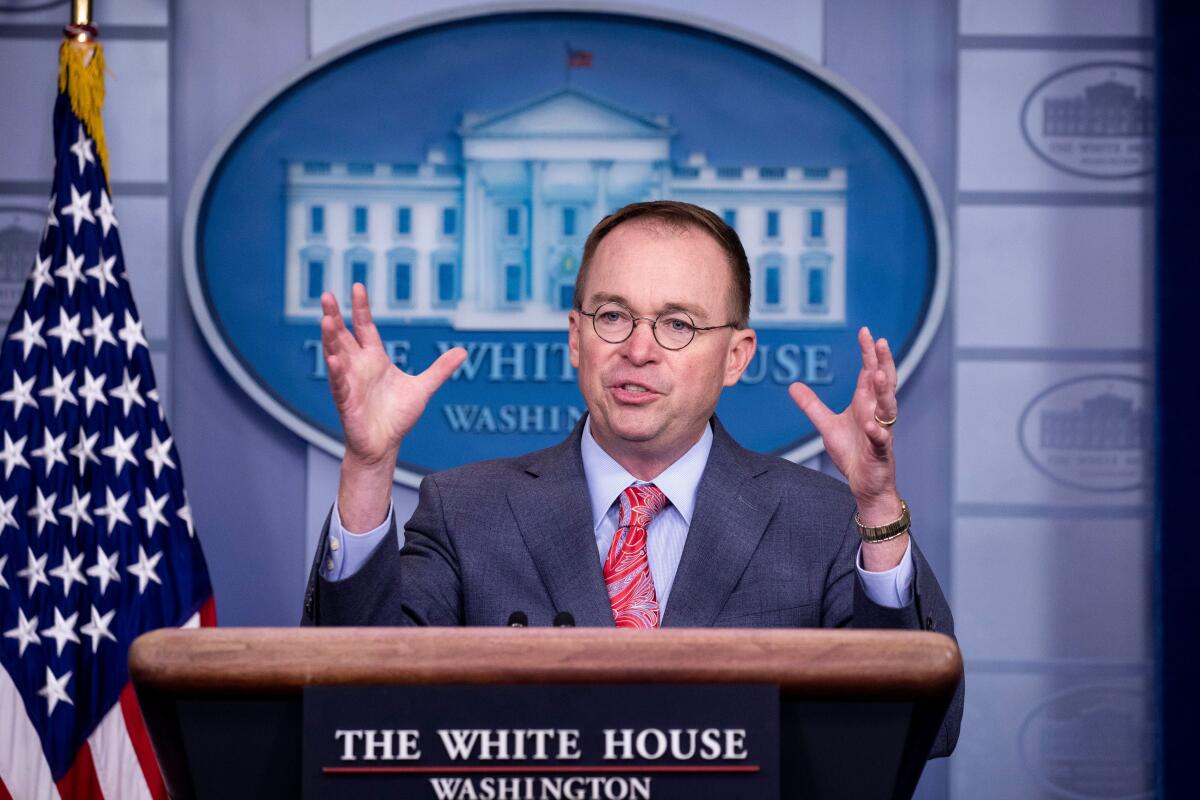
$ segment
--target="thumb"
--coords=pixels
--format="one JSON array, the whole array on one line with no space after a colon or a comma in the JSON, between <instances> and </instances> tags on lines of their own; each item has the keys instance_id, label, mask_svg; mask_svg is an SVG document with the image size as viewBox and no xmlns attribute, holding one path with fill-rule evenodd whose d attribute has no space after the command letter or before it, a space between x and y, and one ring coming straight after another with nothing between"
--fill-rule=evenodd
<instances>
[{"instance_id":1,"label":"thumb","mask_svg":"<svg viewBox=\"0 0 1200 800\"><path fill-rule=\"evenodd\" d=\"M820 399L812 389L802 382L795 382L790 385L788 391L791 398L819 431L824 430L825 426L831 422L835 415Z\"/></svg>"},{"instance_id":2,"label":"thumb","mask_svg":"<svg viewBox=\"0 0 1200 800\"><path fill-rule=\"evenodd\" d=\"M426 390L432 395L454 372L465 360L467 356L466 350L460 347L455 347L445 352L423 372L417 377Z\"/></svg>"}]
</instances>

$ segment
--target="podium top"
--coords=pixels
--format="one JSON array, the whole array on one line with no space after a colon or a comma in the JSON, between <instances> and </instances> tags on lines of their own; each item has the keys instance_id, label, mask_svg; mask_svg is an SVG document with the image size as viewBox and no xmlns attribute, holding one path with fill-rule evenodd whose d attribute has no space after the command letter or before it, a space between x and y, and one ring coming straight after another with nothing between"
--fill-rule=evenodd
<instances>
[{"instance_id":1,"label":"podium top","mask_svg":"<svg viewBox=\"0 0 1200 800\"><path fill-rule=\"evenodd\" d=\"M949 698L963 671L958 645L946 635L915 631L869 630L659 629L654 631L602 629L420 628L210 628L206 629L161 629L138 637L129 655L132 679L140 688L172 693L293 694L310 685L398 684L675 683L763 683L780 685L784 694L815 699L850 697L880 699Z\"/></svg>"}]
</instances>

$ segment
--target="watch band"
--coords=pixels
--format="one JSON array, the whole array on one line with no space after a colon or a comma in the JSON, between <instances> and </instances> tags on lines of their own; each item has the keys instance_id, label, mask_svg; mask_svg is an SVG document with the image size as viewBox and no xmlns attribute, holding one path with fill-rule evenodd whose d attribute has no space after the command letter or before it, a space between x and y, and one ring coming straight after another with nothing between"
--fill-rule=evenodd
<instances>
[{"instance_id":1,"label":"watch band","mask_svg":"<svg viewBox=\"0 0 1200 800\"><path fill-rule=\"evenodd\" d=\"M905 501L901 498L901 517L883 526L867 526L863 525L856 511L854 516L862 541L872 543L884 542L896 538L909 531L911 520L909 510Z\"/></svg>"}]
</instances>

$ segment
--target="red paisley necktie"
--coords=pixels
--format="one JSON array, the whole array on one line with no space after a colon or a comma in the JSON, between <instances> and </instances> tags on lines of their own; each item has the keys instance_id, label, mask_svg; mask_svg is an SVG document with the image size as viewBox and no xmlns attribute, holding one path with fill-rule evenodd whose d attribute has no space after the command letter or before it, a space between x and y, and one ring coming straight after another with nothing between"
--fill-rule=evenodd
<instances>
[{"instance_id":1,"label":"red paisley necktie","mask_svg":"<svg viewBox=\"0 0 1200 800\"><path fill-rule=\"evenodd\" d=\"M666 506L667 500L663 492L652 484L629 486L620 496L619 522L604 565L604 576L615 622L618 628L654 628L659 626L660 610L646 554L647 528L656 515Z\"/></svg>"}]
</instances>

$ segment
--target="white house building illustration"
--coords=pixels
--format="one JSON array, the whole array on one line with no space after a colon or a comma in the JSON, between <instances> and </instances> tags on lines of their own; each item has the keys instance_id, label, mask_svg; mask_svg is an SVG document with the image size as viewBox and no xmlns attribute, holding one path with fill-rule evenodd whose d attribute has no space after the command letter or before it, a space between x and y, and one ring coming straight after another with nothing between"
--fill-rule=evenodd
<instances>
[{"instance_id":1,"label":"white house building illustration","mask_svg":"<svg viewBox=\"0 0 1200 800\"><path fill-rule=\"evenodd\" d=\"M575 89L563 89L497 113L465 113L456 134L461 138L461 163L450 163L443 148L431 148L422 163L291 162L287 166L285 316L295 322L320 318L319 295L329 289L344 302L354 281L367 285L376 319L382 323L447 323L458 329L564 329L585 236L600 218L627 203L655 198L677 199L704 206L723 216L741 236L754 273L753 325L834 326L845 323L846 169L781 166L713 166L698 152L681 165L670 160L672 129L666 116L635 114Z\"/></svg>"}]
</instances>

